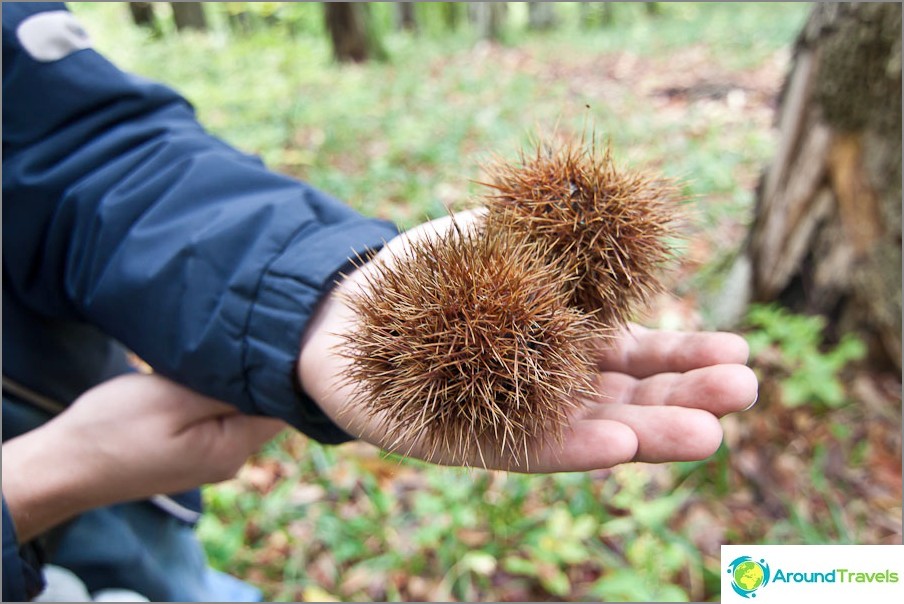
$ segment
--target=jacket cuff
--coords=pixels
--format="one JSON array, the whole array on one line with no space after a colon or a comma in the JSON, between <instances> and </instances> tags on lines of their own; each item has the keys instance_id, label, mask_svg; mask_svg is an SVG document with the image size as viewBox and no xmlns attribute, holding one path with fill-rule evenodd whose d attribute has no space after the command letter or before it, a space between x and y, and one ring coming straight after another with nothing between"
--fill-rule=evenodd
<instances>
[{"instance_id":1,"label":"jacket cuff","mask_svg":"<svg viewBox=\"0 0 904 604\"><path fill-rule=\"evenodd\" d=\"M250 316L244 342L244 365L250 397L258 413L282 419L309 437L326 444L337 444L354 439L332 422L305 392L297 377L297 364L303 332L308 320L300 321L299 317L311 318L321 298L331 290L339 274L352 268L354 259L378 250L399 232L390 222L357 217L313 231L304 228L297 232L285 249L265 270Z\"/></svg>"},{"instance_id":2,"label":"jacket cuff","mask_svg":"<svg viewBox=\"0 0 904 604\"><path fill-rule=\"evenodd\" d=\"M33 544L27 544L20 547L14 524L6 504L5 497L2 501L2 553L3 601L25 601L33 599L44 589L45 585L40 568L40 555Z\"/></svg>"}]
</instances>

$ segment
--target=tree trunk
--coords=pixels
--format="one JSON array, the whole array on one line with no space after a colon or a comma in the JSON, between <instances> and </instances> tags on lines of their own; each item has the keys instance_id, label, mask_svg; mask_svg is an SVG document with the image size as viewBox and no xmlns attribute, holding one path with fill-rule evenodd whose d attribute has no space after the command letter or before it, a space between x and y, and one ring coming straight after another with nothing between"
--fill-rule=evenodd
<instances>
[{"instance_id":1,"label":"tree trunk","mask_svg":"<svg viewBox=\"0 0 904 604\"><path fill-rule=\"evenodd\" d=\"M365 2L324 2L326 27L330 34L333 46L334 56L338 62L364 62L371 58L380 59L385 58L385 53L380 44L369 18L369 5Z\"/></svg>"},{"instance_id":2,"label":"tree trunk","mask_svg":"<svg viewBox=\"0 0 904 604\"><path fill-rule=\"evenodd\" d=\"M459 5L455 2L442 2L444 20L447 28L453 31L457 29L459 22Z\"/></svg>"},{"instance_id":3,"label":"tree trunk","mask_svg":"<svg viewBox=\"0 0 904 604\"><path fill-rule=\"evenodd\" d=\"M580 25L585 28L606 27L613 24L615 19L614 14L614 5L610 2L579 2L579 17Z\"/></svg>"},{"instance_id":4,"label":"tree trunk","mask_svg":"<svg viewBox=\"0 0 904 604\"><path fill-rule=\"evenodd\" d=\"M133 21L136 25L152 29L156 28L155 16L152 2L126 2Z\"/></svg>"},{"instance_id":5,"label":"tree trunk","mask_svg":"<svg viewBox=\"0 0 904 604\"><path fill-rule=\"evenodd\" d=\"M745 256L750 276L751 301L778 301L796 311L823 314L830 322L829 338L851 330L866 337L875 358L881 358L901 369L901 314L902 310L901 203L901 4L818 3L797 41L793 66L784 87L778 119L780 138L776 155L759 183L755 220L746 245Z\"/></svg>"},{"instance_id":6,"label":"tree trunk","mask_svg":"<svg viewBox=\"0 0 904 604\"><path fill-rule=\"evenodd\" d=\"M240 12L229 12L227 18L228 25L231 32L238 35L247 35L252 31L253 27L251 15L246 11L242 11Z\"/></svg>"},{"instance_id":7,"label":"tree trunk","mask_svg":"<svg viewBox=\"0 0 904 604\"><path fill-rule=\"evenodd\" d=\"M399 29L411 32L417 31L417 24L415 16L414 2L397 2L398 12L398 21Z\"/></svg>"},{"instance_id":8,"label":"tree trunk","mask_svg":"<svg viewBox=\"0 0 904 604\"><path fill-rule=\"evenodd\" d=\"M608 2L600 3L600 21L603 26L609 26L615 23L614 9L613 4Z\"/></svg>"},{"instance_id":9,"label":"tree trunk","mask_svg":"<svg viewBox=\"0 0 904 604\"><path fill-rule=\"evenodd\" d=\"M505 2L469 2L470 13L475 24L480 38L484 40L499 41L501 37L502 26L507 6Z\"/></svg>"},{"instance_id":10,"label":"tree trunk","mask_svg":"<svg viewBox=\"0 0 904 604\"><path fill-rule=\"evenodd\" d=\"M532 1L528 3L528 28L539 31L548 30L554 27L556 21L555 8L555 4L551 2Z\"/></svg>"},{"instance_id":11,"label":"tree trunk","mask_svg":"<svg viewBox=\"0 0 904 604\"><path fill-rule=\"evenodd\" d=\"M172 9L175 23L177 30L194 29L200 31L206 31L207 25L202 2L170 2Z\"/></svg>"}]
</instances>

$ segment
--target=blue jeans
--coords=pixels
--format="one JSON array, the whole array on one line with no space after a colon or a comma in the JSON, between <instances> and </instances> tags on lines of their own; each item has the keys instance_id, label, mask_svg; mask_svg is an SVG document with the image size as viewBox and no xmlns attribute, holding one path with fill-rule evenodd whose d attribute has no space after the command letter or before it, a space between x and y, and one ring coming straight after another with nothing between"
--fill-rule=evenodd
<instances>
[{"instance_id":1,"label":"blue jeans","mask_svg":"<svg viewBox=\"0 0 904 604\"><path fill-rule=\"evenodd\" d=\"M147 502L134 502L89 511L65 527L48 562L70 569L84 582L89 592L115 587L131 589L155 601L206 601L229 602L259 601L262 597L259 590L233 577L208 567L205 554L191 526Z\"/></svg>"}]
</instances>

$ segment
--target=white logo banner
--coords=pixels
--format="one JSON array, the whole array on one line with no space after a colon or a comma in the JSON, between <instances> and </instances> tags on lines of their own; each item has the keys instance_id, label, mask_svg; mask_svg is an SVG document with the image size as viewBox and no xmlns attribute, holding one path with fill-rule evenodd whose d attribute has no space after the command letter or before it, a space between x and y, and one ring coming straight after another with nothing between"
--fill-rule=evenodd
<instances>
[{"instance_id":1,"label":"white logo banner","mask_svg":"<svg viewBox=\"0 0 904 604\"><path fill-rule=\"evenodd\" d=\"M871 604L904 602L904 545L722 545L721 550L721 603L751 602L757 604L810 602L822 597L836 601L850 601L852 597Z\"/></svg>"}]
</instances>

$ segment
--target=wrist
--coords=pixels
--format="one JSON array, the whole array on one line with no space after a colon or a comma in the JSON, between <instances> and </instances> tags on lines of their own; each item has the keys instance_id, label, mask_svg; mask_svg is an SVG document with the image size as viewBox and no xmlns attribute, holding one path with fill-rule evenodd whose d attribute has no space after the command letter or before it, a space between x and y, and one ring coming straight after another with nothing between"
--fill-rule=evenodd
<instances>
[{"instance_id":1,"label":"wrist","mask_svg":"<svg viewBox=\"0 0 904 604\"><path fill-rule=\"evenodd\" d=\"M302 338L296 370L299 382L306 394L311 397L326 415L335 421L328 404L329 400L331 368L329 363L334 362L331 356L335 351L331 349L339 342L335 333L343 307L338 297L348 276L342 282L325 294L312 313Z\"/></svg>"},{"instance_id":2,"label":"wrist","mask_svg":"<svg viewBox=\"0 0 904 604\"><path fill-rule=\"evenodd\" d=\"M91 476L92 469L66 439L54 434L51 423L13 439L2 445L3 494L20 542L24 543L76 515L101 504L100 492Z\"/></svg>"}]
</instances>

